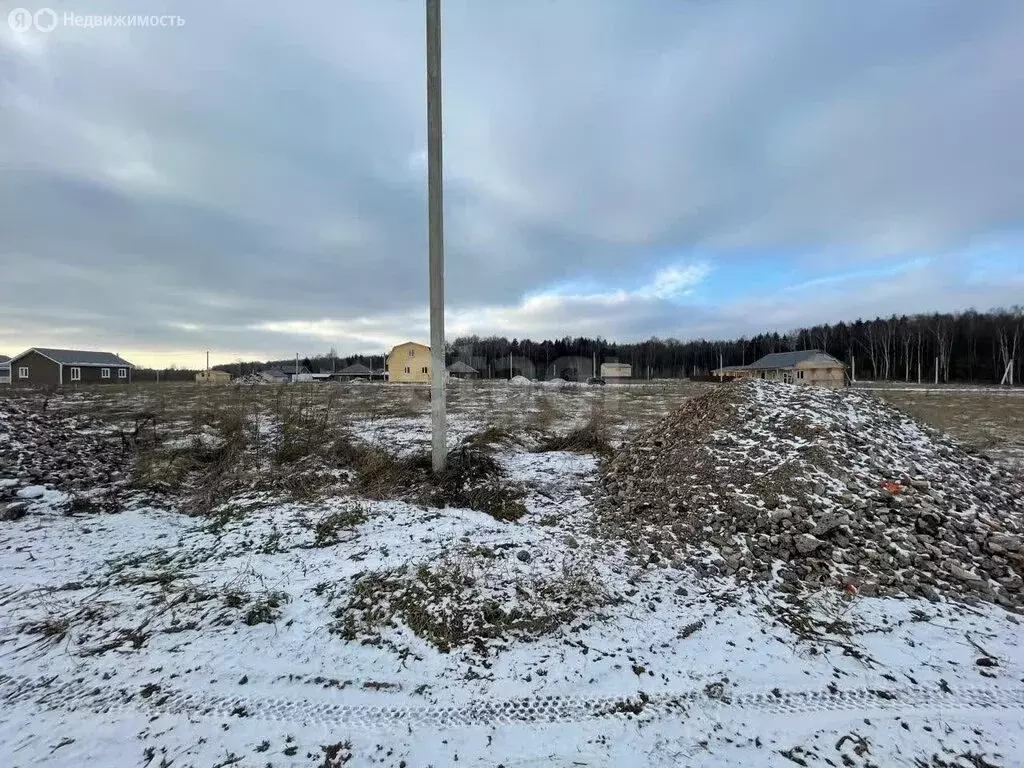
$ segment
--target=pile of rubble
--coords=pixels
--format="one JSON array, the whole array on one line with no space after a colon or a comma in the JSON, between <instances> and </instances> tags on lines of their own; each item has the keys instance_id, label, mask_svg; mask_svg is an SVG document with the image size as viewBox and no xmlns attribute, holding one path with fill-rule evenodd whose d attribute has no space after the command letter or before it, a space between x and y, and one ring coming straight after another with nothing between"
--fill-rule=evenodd
<instances>
[{"instance_id":1,"label":"pile of rubble","mask_svg":"<svg viewBox=\"0 0 1024 768\"><path fill-rule=\"evenodd\" d=\"M737 578L773 580L788 592L830 583L866 594L973 596L1010 606L1024 605L1024 487L1007 472L870 395L746 379L685 403L656 427L624 447L604 469L601 520L613 535L632 542L631 554L652 564L693 565L706 575L734 574Z\"/></svg>"},{"instance_id":2,"label":"pile of rubble","mask_svg":"<svg viewBox=\"0 0 1024 768\"><path fill-rule=\"evenodd\" d=\"M0 519L15 519L21 516L39 499L49 490L63 493L68 506L75 511L112 511L117 509L128 480L129 447L121 433L89 417L56 410L52 404L36 399L9 399L0 400Z\"/></svg>"}]
</instances>

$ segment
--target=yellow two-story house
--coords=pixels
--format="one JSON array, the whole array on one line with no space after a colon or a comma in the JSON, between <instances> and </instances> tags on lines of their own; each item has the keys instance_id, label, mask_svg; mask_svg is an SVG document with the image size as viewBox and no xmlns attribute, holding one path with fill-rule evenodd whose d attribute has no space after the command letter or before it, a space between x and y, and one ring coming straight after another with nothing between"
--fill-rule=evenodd
<instances>
[{"instance_id":1,"label":"yellow two-story house","mask_svg":"<svg viewBox=\"0 0 1024 768\"><path fill-rule=\"evenodd\" d=\"M396 346L390 352L387 362L388 381L402 383L430 383L431 351L429 346L410 341Z\"/></svg>"}]
</instances>

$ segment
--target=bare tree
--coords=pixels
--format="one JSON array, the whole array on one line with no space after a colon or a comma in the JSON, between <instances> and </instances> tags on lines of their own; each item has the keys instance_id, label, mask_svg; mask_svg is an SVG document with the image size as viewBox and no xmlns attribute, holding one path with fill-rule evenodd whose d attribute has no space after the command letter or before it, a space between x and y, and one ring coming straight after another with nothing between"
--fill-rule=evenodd
<instances>
[{"instance_id":1,"label":"bare tree","mask_svg":"<svg viewBox=\"0 0 1024 768\"><path fill-rule=\"evenodd\" d=\"M937 313L933 316L931 329L936 341L936 350L939 361L939 367L943 381L948 382L949 378L949 363L953 340L952 336L951 319L949 315L942 315Z\"/></svg>"},{"instance_id":2,"label":"bare tree","mask_svg":"<svg viewBox=\"0 0 1024 768\"><path fill-rule=\"evenodd\" d=\"M996 317L996 342L998 346L1000 365L996 372L997 379L1001 379L1003 373L1010 363L1018 357L1017 352L1021 336L1021 320L1022 312L1020 307L1016 307L1009 311L1001 310Z\"/></svg>"}]
</instances>

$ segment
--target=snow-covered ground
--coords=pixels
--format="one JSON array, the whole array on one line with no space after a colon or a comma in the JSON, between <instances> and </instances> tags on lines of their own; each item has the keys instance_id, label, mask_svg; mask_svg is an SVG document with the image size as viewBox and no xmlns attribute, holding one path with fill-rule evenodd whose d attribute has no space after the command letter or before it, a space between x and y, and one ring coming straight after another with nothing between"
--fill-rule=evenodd
<instances>
[{"instance_id":1,"label":"snow-covered ground","mask_svg":"<svg viewBox=\"0 0 1024 768\"><path fill-rule=\"evenodd\" d=\"M0 523L0 766L428 766L686 766L1019 766L1024 749L1024 631L1017 616L994 606L848 596L838 589L813 596L796 617L767 588L699 577L685 567L638 567L625 555L629 542L608 540L594 523L598 462L591 456L505 445L496 455L509 480L525 485L527 514L515 522L502 522L480 512L338 495L300 500L253 492L236 495L212 517L190 517L134 499L121 514L68 514L59 491L28 494L26 517ZM404 452L426 440L424 416L383 414L354 424L360 437ZM440 648L481 605L500 619L507 631ZM598 396L582 391L554 403L558 424L579 423ZM460 438L490 423L494 404L457 413L452 432ZM525 390L509 395L524 414L550 392ZM657 415L653 396L643 412Z\"/></svg>"}]
</instances>

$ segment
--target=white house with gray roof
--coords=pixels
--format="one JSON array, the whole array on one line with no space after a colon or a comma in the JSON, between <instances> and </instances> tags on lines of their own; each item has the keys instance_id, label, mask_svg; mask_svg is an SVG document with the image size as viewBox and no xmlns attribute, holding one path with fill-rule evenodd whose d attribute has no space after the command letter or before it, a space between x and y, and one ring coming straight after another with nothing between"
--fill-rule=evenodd
<instances>
[{"instance_id":1,"label":"white house with gray roof","mask_svg":"<svg viewBox=\"0 0 1024 768\"><path fill-rule=\"evenodd\" d=\"M771 353L746 366L730 366L726 375L735 378L757 378L797 384L810 384L832 388L841 388L846 386L846 367L843 362L821 350L801 350L803 351Z\"/></svg>"}]
</instances>

